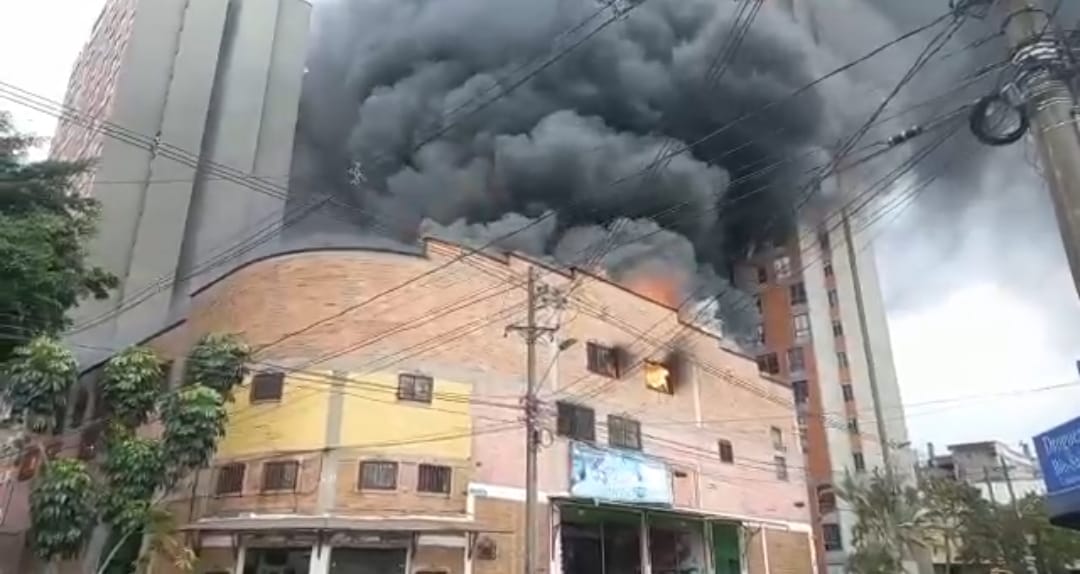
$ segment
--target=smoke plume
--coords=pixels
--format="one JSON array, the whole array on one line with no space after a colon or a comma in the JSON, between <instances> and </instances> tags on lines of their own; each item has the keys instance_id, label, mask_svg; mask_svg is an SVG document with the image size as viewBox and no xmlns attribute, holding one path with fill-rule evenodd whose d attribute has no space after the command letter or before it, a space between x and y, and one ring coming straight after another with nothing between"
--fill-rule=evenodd
<instances>
[{"instance_id":1,"label":"smoke plume","mask_svg":"<svg viewBox=\"0 0 1080 574\"><path fill-rule=\"evenodd\" d=\"M686 300L716 298L713 307L729 332L750 326L755 306L729 285L730 264L756 245L785 237L793 230L792 212L816 153L833 145L849 122L840 93L866 78L843 77L790 103L750 117L654 170L645 169L656 160L807 84L839 60L777 3L768 1L718 82L708 74L728 38L737 4L712 0L648 0L604 5L594 0L323 0L316 3L313 44L304 88L290 203L302 204L329 191L336 199L333 211L292 228L295 236L331 230L343 239L378 235L409 243L425 233L480 246L542 218L538 223L498 245L550 257L566 264L595 266L630 286L643 275L675 278L674 295ZM634 10L500 98L526 72L573 45L620 9ZM768 171L761 169L786 158L787 162Z\"/></svg>"}]
</instances>

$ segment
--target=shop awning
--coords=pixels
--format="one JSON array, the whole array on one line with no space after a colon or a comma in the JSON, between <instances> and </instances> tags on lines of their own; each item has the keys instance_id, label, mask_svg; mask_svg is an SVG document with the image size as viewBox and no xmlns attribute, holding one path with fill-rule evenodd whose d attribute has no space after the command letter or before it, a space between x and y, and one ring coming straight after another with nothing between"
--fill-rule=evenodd
<instances>
[{"instance_id":1,"label":"shop awning","mask_svg":"<svg viewBox=\"0 0 1080 574\"><path fill-rule=\"evenodd\" d=\"M493 529L473 520L451 520L435 518L340 517L334 516L269 515L219 518L205 518L181 527L181 530L208 532L250 532L282 530L342 531L395 532L446 533L461 533L480 532L507 533L513 531Z\"/></svg>"}]
</instances>

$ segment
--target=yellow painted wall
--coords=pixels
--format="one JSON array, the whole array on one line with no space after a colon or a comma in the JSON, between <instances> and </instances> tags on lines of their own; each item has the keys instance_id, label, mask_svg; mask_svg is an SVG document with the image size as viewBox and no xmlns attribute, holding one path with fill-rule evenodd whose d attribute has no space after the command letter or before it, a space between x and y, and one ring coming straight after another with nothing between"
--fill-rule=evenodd
<instances>
[{"instance_id":1,"label":"yellow painted wall","mask_svg":"<svg viewBox=\"0 0 1080 574\"><path fill-rule=\"evenodd\" d=\"M342 414L341 445L347 448L361 448L366 450L422 457L426 456L450 459L466 459L470 457L472 424L467 399L471 392L471 385L436 378L434 382L432 404L396 400L398 373L390 373L354 375L346 385Z\"/></svg>"},{"instance_id":2,"label":"yellow painted wall","mask_svg":"<svg viewBox=\"0 0 1080 574\"><path fill-rule=\"evenodd\" d=\"M235 402L228 404L229 422L226 433L219 443L217 455L223 458L239 457L254 454L279 451L309 451L324 448L325 442L331 381L320 381L320 375L306 372L300 376L287 376L284 384L282 400L278 402L250 404L250 378L234 391Z\"/></svg>"}]
</instances>

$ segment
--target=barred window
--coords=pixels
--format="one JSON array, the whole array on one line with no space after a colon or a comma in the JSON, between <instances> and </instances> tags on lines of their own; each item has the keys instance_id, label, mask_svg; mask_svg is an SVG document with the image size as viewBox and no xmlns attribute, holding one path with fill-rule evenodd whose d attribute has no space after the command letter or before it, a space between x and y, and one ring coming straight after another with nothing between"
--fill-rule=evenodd
<instances>
[{"instance_id":1,"label":"barred window","mask_svg":"<svg viewBox=\"0 0 1080 574\"><path fill-rule=\"evenodd\" d=\"M398 389L397 396L399 400L404 400L427 403L432 403L433 378L428 376L412 374L400 374L398 381Z\"/></svg>"},{"instance_id":2,"label":"barred window","mask_svg":"<svg viewBox=\"0 0 1080 574\"><path fill-rule=\"evenodd\" d=\"M217 495L237 494L242 493L245 473L246 465L242 463L225 464L218 468L216 487L215 491Z\"/></svg>"},{"instance_id":3,"label":"barred window","mask_svg":"<svg viewBox=\"0 0 1080 574\"><path fill-rule=\"evenodd\" d=\"M614 348L601 345L590 341L586 346L587 348L587 370L594 373L611 378L619 378L618 351Z\"/></svg>"},{"instance_id":4,"label":"barred window","mask_svg":"<svg viewBox=\"0 0 1080 574\"><path fill-rule=\"evenodd\" d=\"M418 479L417 492L423 492L449 494L451 489L452 468L445 466L425 464L420 464L418 471Z\"/></svg>"},{"instance_id":5,"label":"barred window","mask_svg":"<svg viewBox=\"0 0 1080 574\"><path fill-rule=\"evenodd\" d=\"M577 440L590 442L595 440L595 414L592 408L565 402L557 402L557 435Z\"/></svg>"},{"instance_id":6,"label":"barred window","mask_svg":"<svg viewBox=\"0 0 1080 574\"><path fill-rule=\"evenodd\" d=\"M282 398L283 394L284 373L278 372L265 372L255 374L252 379L249 399L251 403L262 402L280 402Z\"/></svg>"},{"instance_id":7,"label":"barred window","mask_svg":"<svg viewBox=\"0 0 1080 574\"><path fill-rule=\"evenodd\" d=\"M635 420L619 416L609 415L608 422L609 446L638 450L642 449L640 430L640 423Z\"/></svg>"},{"instance_id":8,"label":"barred window","mask_svg":"<svg viewBox=\"0 0 1080 574\"><path fill-rule=\"evenodd\" d=\"M295 491L297 484L299 465L298 461L281 461L277 462L266 462L263 467L262 486L262 491Z\"/></svg>"},{"instance_id":9,"label":"barred window","mask_svg":"<svg viewBox=\"0 0 1080 574\"><path fill-rule=\"evenodd\" d=\"M395 490L397 486L398 468L398 463L390 461L363 461L360 466L360 474L359 481L361 490Z\"/></svg>"}]
</instances>

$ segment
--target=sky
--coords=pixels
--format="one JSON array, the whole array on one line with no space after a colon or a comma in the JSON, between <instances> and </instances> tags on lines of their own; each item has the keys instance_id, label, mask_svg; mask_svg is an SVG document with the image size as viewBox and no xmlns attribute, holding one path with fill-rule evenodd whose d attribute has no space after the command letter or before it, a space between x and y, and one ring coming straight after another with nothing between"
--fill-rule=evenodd
<instances>
[{"instance_id":1,"label":"sky","mask_svg":"<svg viewBox=\"0 0 1080 574\"><path fill-rule=\"evenodd\" d=\"M922 199L877 230L875 249L882 279L895 360L912 442L921 449L929 440L940 446L961 442L999 439L1014 444L1080 413L1080 386L1050 388L1080 381L1075 360L1080 359L1080 303L1068 271L1047 194L1035 169L1032 145L1022 142L1008 149L984 152L998 155L981 164L979 176L928 190L937 194L967 194L963 207L942 217L938 202ZM63 100L68 74L104 0L6 0L0 33L0 80L55 100ZM0 99L0 109L12 111L18 129L49 136L56 121Z\"/></svg>"}]
</instances>

